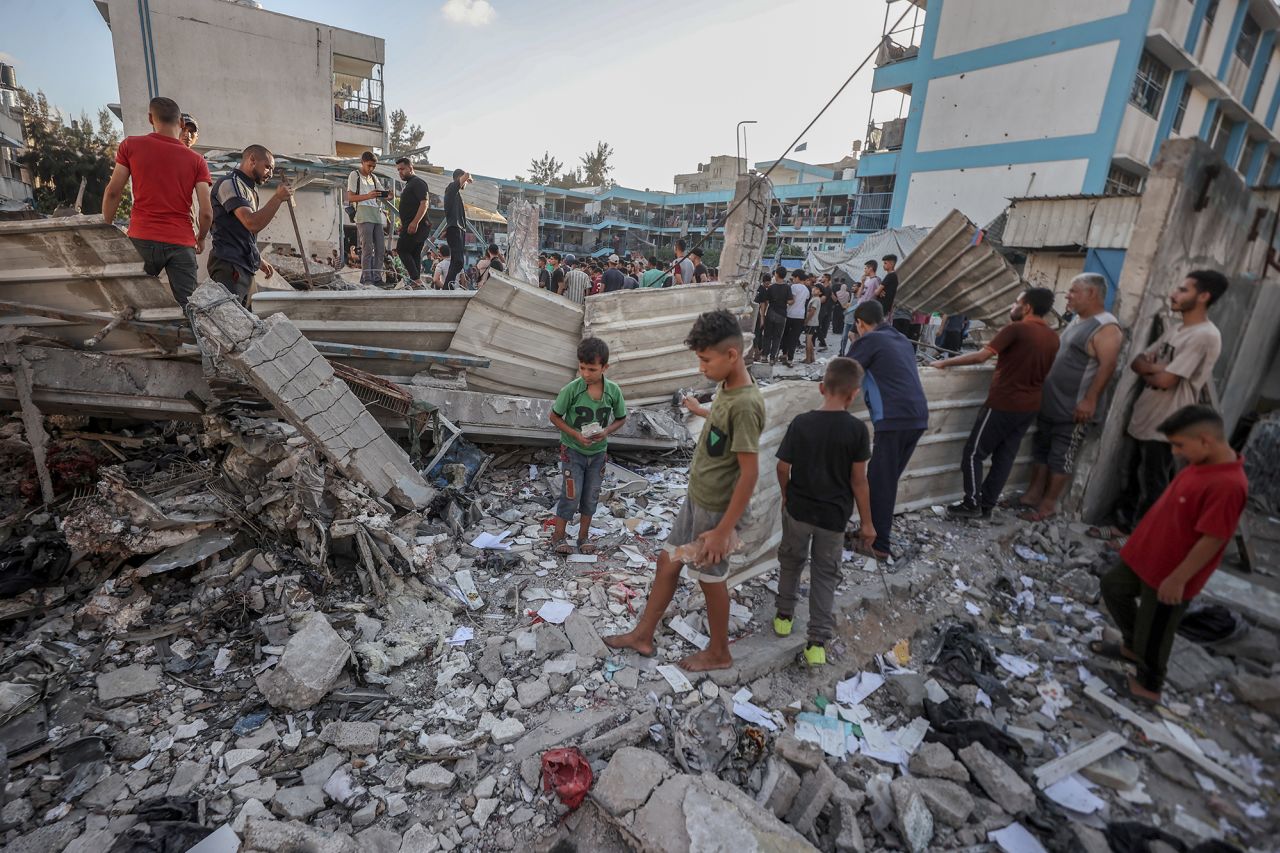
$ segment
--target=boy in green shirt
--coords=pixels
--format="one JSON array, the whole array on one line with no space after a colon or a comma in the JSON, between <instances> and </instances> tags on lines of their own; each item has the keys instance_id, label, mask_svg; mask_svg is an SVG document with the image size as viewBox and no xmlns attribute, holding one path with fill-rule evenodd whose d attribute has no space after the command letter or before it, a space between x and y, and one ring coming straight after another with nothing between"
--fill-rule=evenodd
<instances>
[{"instance_id":1,"label":"boy in green shirt","mask_svg":"<svg viewBox=\"0 0 1280 853\"><path fill-rule=\"evenodd\" d=\"M576 511L580 513L579 553L594 553L595 547L587 542L592 518L597 505L606 461L607 438L624 424L627 413L622 392L618 385L605 378L609 355L608 345L598 338L587 337L578 346L579 376L562 388L551 408L550 422L561 431L561 467L563 478L562 492L557 505L552 545L557 554L572 554L574 549L566 540L566 527Z\"/></svg>"},{"instance_id":2,"label":"boy in green shirt","mask_svg":"<svg viewBox=\"0 0 1280 853\"><path fill-rule=\"evenodd\" d=\"M733 665L728 642L729 596L726 585L731 538L749 503L758 478L758 452L765 412L763 398L748 372L743 357L744 342L738 318L723 310L701 314L684 343L697 354L701 373L720 384L709 411L692 397L685 398L684 406L706 420L689 469L688 492L658 560L657 573L639 622L629 633L604 638L604 643L614 649L630 648L647 657L654 654L654 631L672 599L684 564L674 557L678 547L701 542L704 562L691 567L690 576L699 582L707 604L710 641L706 649L683 659L679 666L693 672L724 669Z\"/></svg>"}]
</instances>

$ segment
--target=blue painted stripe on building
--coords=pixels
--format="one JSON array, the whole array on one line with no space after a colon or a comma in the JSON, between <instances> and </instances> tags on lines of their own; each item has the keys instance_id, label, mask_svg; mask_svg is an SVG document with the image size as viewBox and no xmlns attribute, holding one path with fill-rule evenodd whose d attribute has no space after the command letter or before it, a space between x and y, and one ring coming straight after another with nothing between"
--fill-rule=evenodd
<instances>
[{"instance_id":1,"label":"blue painted stripe on building","mask_svg":"<svg viewBox=\"0 0 1280 853\"><path fill-rule=\"evenodd\" d=\"M1069 136L929 151L916 152L912 160L914 171L933 171L946 169L975 168L1012 164L1090 158L1096 143L1096 135L1091 133Z\"/></svg>"},{"instance_id":2,"label":"blue painted stripe on building","mask_svg":"<svg viewBox=\"0 0 1280 853\"><path fill-rule=\"evenodd\" d=\"M1225 82L1235 47L1242 29L1244 18L1247 12L1248 0L1239 0L1237 7L1232 19L1231 25L1220 62L1217 77Z\"/></svg>"},{"instance_id":3,"label":"blue painted stripe on building","mask_svg":"<svg viewBox=\"0 0 1280 853\"><path fill-rule=\"evenodd\" d=\"M1215 0L1195 0L1194 6L1187 33L1183 46L1186 51L1194 55L1195 51L1195 46L1209 6Z\"/></svg>"},{"instance_id":4,"label":"blue painted stripe on building","mask_svg":"<svg viewBox=\"0 0 1280 853\"><path fill-rule=\"evenodd\" d=\"M1259 178L1262 167L1267 151L1268 146L1265 144L1258 144L1255 147L1249 162L1246 167L1245 176L1246 184L1251 186L1259 183Z\"/></svg>"},{"instance_id":5,"label":"blue painted stripe on building","mask_svg":"<svg viewBox=\"0 0 1280 853\"><path fill-rule=\"evenodd\" d=\"M857 174L859 178L890 175L896 172L899 159L899 151L881 153L865 154L859 159Z\"/></svg>"},{"instance_id":6,"label":"blue painted stripe on building","mask_svg":"<svg viewBox=\"0 0 1280 853\"><path fill-rule=\"evenodd\" d=\"M934 0L932 9L927 17L917 58L914 64L919 74L912 88L911 103L904 132L903 146L898 156L899 167L894 187L889 218L889 227L898 227L902 225L912 169L912 157L916 151L925 103L927 99L929 80L932 75L931 65L937 39L938 23L944 13L945 0Z\"/></svg>"},{"instance_id":7,"label":"blue painted stripe on building","mask_svg":"<svg viewBox=\"0 0 1280 853\"><path fill-rule=\"evenodd\" d=\"M1165 95L1165 102L1158 126L1149 162L1154 164L1160 148L1164 141L1170 137L1174 120L1179 102L1187 84L1188 70L1179 70L1172 73L1170 84Z\"/></svg>"},{"instance_id":8,"label":"blue painted stripe on building","mask_svg":"<svg viewBox=\"0 0 1280 853\"><path fill-rule=\"evenodd\" d=\"M1103 104L1093 145L1093 152L1081 192L1100 195L1104 190L1119 132L1126 110L1126 106L1145 44L1146 34L1155 0L1131 0L1128 12L1118 24L1120 40Z\"/></svg>"},{"instance_id":9,"label":"blue painted stripe on building","mask_svg":"<svg viewBox=\"0 0 1280 853\"><path fill-rule=\"evenodd\" d=\"M1266 186L1274 186L1280 183L1280 158L1277 158L1277 160L1272 167L1269 174L1265 178Z\"/></svg>"},{"instance_id":10,"label":"blue painted stripe on building","mask_svg":"<svg viewBox=\"0 0 1280 853\"><path fill-rule=\"evenodd\" d=\"M1216 112L1218 108L1218 99L1210 99L1206 107L1201 126L1197 135L1202 140L1209 141L1209 133L1212 127Z\"/></svg>"},{"instance_id":11,"label":"blue painted stripe on building","mask_svg":"<svg viewBox=\"0 0 1280 853\"><path fill-rule=\"evenodd\" d=\"M1224 158L1229 165L1234 168L1238 162L1247 132L1248 126L1246 121L1238 121L1234 126L1229 136Z\"/></svg>"},{"instance_id":12,"label":"blue painted stripe on building","mask_svg":"<svg viewBox=\"0 0 1280 853\"><path fill-rule=\"evenodd\" d=\"M1144 35L1146 23L1150 18L1150 8L1155 0L1131 0L1129 11L1121 14L943 57L932 58L929 64L932 78L942 77L988 67L1012 63L1122 38L1142 9L1147 10L1142 15Z\"/></svg>"},{"instance_id":13,"label":"blue painted stripe on building","mask_svg":"<svg viewBox=\"0 0 1280 853\"><path fill-rule=\"evenodd\" d=\"M1267 111L1265 124L1266 123L1267 128L1274 131L1277 112L1280 111L1280 81L1278 81L1272 93L1270 104Z\"/></svg>"},{"instance_id":14,"label":"blue painted stripe on building","mask_svg":"<svg viewBox=\"0 0 1280 853\"><path fill-rule=\"evenodd\" d=\"M1275 30L1267 30L1262 34L1254 58L1244 95L1243 102L1245 106L1250 112L1254 111L1263 80L1269 67L1277 34Z\"/></svg>"}]
</instances>

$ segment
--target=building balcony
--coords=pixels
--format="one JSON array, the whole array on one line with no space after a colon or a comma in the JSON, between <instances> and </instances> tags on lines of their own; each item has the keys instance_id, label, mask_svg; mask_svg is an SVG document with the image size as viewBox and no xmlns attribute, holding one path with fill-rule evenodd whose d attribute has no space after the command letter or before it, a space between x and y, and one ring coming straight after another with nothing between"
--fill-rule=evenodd
<instances>
[{"instance_id":1,"label":"building balcony","mask_svg":"<svg viewBox=\"0 0 1280 853\"><path fill-rule=\"evenodd\" d=\"M869 125L863 151L867 153L872 153L880 151L896 151L901 149L904 139L907 119L899 118L879 123L873 123Z\"/></svg>"},{"instance_id":2,"label":"building balcony","mask_svg":"<svg viewBox=\"0 0 1280 853\"><path fill-rule=\"evenodd\" d=\"M1151 160L1159 125L1158 120L1131 103L1126 104L1114 152L1114 158L1122 161L1127 168L1145 171Z\"/></svg>"}]
</instances>

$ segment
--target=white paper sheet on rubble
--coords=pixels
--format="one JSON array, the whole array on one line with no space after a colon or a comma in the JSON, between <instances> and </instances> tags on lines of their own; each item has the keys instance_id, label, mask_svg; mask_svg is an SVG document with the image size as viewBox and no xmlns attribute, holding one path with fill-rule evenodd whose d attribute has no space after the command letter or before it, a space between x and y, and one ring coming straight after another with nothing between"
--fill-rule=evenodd
<instances>
[{"instance_id":1,"label":"white paper sheet on rubble","mask_svg":"<svg viewBox=\"0 0 1280 853\"><path fill-rule=\"evenodd\" d=\"M474 639L474 629L469 626L459 626L447 643L451 645L456 646L462 646L467 642Z\"/></svg>"},{"instance_id":2,"label":"white paper sheet on rubble","mask_svg":"<svg viewBox=\"0 0 1280 853\"><path fill-rule=\"evenodd\" d=\"M895 738L897 745L903 749L908 755L913 754L922 742L930 727L929 721L921 717L916 717L907 725L898 730Z\"/></svg>"},{"instance_id":3,"label":"white paper sheet on rubble","mask_svg":"<svg viewBox=\"0 0 1280 853\"><path fill-rule=\"evenodd\" d=\"M987 839L997 844L1004 853L1048 853L1038 840L1021 823L1013 823L1002 829L990 831Z\"/></svg>"},{"instance_id":4,"label":"white paper sheet on rubble","mask_svg":"<svg viewBox=\"0 0 1280 853\"><path fill-rule=\"evenodd\" d=\"M982 615L982 611L980 607L971 601L965 599L965 607L967 612L972 616L979 617Z\"/></svg>"},{"instance_id":5,"label":"white paper sheet on rubble","mask_svg":"<svg viewBox=\"0 0 1280 853\"><path fill-rule=\"evenodd\" d=\"M886 749L876 749L870 746L865 739L857 741L858 748L853 750L852 745L855 739L850 737L850 752L860 752L868 757L884 763L906 767L910 757L901 748L895 745L891 745Z\"/></svg>"},{"instance_id":6,"label":"white paper sheet on rubble","mask_svg":"<svg viewBox=\"0 0 1280 853\"><path fill-rule=\"evenodd\" d=\"M958 591L962 593L967 591L972 587L961 579L956 578L953 581L954 588Z\"/></svg>"},{"instance_id":7,"label":"white paper sheet on rubble","mask_svg":"<svg viewBox=\"0 0 1280 853\"><path fill-rule=\"evenodd\" d=\"M679 668L673 665L667 664L656 666L657 672L662 676L676 693L687 693L693 690L693 685Z\"/></svg>"},{"instance_id":8,"label":"white paper sheet on rubble","mask_svg":"<svg viewBox=\"0 0 1280 853\"><path fill-rule=\"evenodd\" d=\"M671 619L668 624L673 631L700 650L705 649L710 642L710 638L695 629L686 623L680 615Z\"/></svg>"},{"instance_id":9,"label":"white paper sheet on rubble","mask_svg":"<svg viewBox=\"0 0 1280 853\"><path fill-rule=\"evenodd\" d=\"M1024 678L1038 671L1039 665L1022 657L1005 653L1001 653L995 657L997 663L1015 676Z\"/></svg>"},{"instance_id":10,"label":"white paper sheet on rubble","mask_svg":"<svg viewBox=\"0 0 1280 853\"><path fill-rule=\"evenodd\" d=\"M567 561L573 563L593 564L597 562L598 558L597 554L572 554L567 557Z\"/></svg>"},{"instance_id":11,"label":"white paper sheet on rubble","mask_svg":"<svg viewBox=\"0 0 1280 853\"><path fill-rule=\"evenodd\" d=\"M993 706L989 695L985 693L985 691L980 688L976 692L975 700L976 704L981 705L989 709Z\"/></svg>"},{"instance_id":12,"label":"white paper sheet on rubble","mask_svg":"<svg viewBox=\"0 0 1280 853\"><path fill-rule=\"evenodd\" d=\"M895 746L889 736L879 724L868 721L861 723L864 743L872 750L879 751L887 750Z\"/></svg>"},{"instance_id":13,"label":"white paper sheet on rubble","mask_svg":"<svg viewBox=\"0 0 1280 853\"><path fill-rule=\"evenodd\" d=\"M1105 806L1105 802L1091 791L1083 779L1077 774L1073 774L1044 789L1045 795L1063 807L1082 814L1092 814Z\"/></svg>"},{"instance_id":14,"label":"white paper sheet on rubble","mask_svg":"<svg viewBox=\"0 0 1280 853\"><path fill-rule=\"evenodd\" d=\"M928 699L935 703L941 703L948 700L949 695L939 682L936 679L930 678L925 683L926 694Z\"/></svg>"},{"instance_id":15,"label":"white paper sheet on rubble","mask_svg":"<svg viewBox=\"0 0 1280 853\"><path fill-rule=\"evenodd\" d=\"M827 716L805 712L798 715L794 733L798 739L818 744L827 755L841 759L847 752L847 740L852 727L839 719Z\"/></svg>"},{"instance_id":16,"label":"white paper sheet on rubble","mask_svg":"<svg viewBox=\"0 0 1280 853\"><path fill-rule=\"evenodd\" d=\"M1056 720L1059 712L1066 708L1071 707L1073 703L1060 683L1054 680L1038 684L1037 691L1044 701L1040 710L1047 717L1052 720Z\"/></svg>"},{"instance_id":17,"label":"white paper sheet on rubble","mask_svg":"<svg viewBox=\"0 0 1280 853\"><path fill-rule=\"evenodd\" d=\"M574 610L574 605L570 602L553 599L542 605L538 611L538 616L547 622L555 624L562 624Z\"/></svg>"},{"instance_id":18,"label":"white paper sheet on rubble","mask_svg":"<svg viewBox=\"0 0 1280 853\"><path fill-rule=\"evenodd\" d=\"M748 702L752 697L752 691L747 687L742 687L732 697L734 702Z\"/></svg>"},{"instance_id":19,"label":"white paper sheet on rubble","mask_svg":"<svg viewBox=\"0 0 1280 853\"><path fill-rule=\"evenodd\" d=\"M539 469L537 465L531 464L528 471L528 476L529 480L537 480L539 475Z\"/></svg>"},{"instance_id":20,"label":"white paper sheet on rubble","mask_svg":"<svg viewBox=\"0 0 1280 853\"><path fill-rule=\"evenodd\" d=\"M623 545L619 548L627 558L629 565L633 567L640 567L646 565L648 560L635 546Z\"/></svg>"},{"instance_id":21,"label":"white paper sheet on rubble","mask_svg":"<svg viewBox=\"0 0 1280 853\"><path fill-rule=\"evenodd\" d=\"M477 610L484 607L484 600L480 595L469 568L455 572L454 577L459 590L463 597L462 601L470 610Z\"/></svg>"},{"instance_id":22,"label":"white paper sheet on rubble","mask_svg":"<svg viewBox=\"0 0 1280 853\"><path fill-rule=\"evenodd\" d=\"M844 681L837 683L836 688L836 697L838 702L843 705L857 705L861 703L885 683L884 678L877 673L863 671Z\"/></svg>"},{"instance_id":23,"label":"white paper sheet on rubble","mask_svg":"<svg viewBox=\"0 0 1280 853\"><path fill-rule=\"evenodd\" d=\"M762 709L750 702L735 702L733 708L734 714L747 721L764 727L771 731L778 731L778 726L771 716Z\"/></svg>"},{"instance_id":24,"label":"white paper sheet on rubble","mask_svg":"<svg viewBox=\"0 0 1280 853\"><path fill-rule=\"evenodd\" d=\"M730 616L748 623L751 620L753 615L750 609L736 602L730 602Z\"/></svg>"},{"instance_id":25,"label":"white paper sheet on rubble","mask_svg":"<svg viewBox=\"0 0 1280 853\"><path fill-rule=\"evenodd\" d=\"M503 531L501 534L495 535L486 531L481 533L469 544L478 549L501 550L510 550L510 545L504 541L511 531Z\"/></svg>"},{"instance_id":26,"label":"white paper sheet on rubble","mask_svg":"<svg viewBox=\"0 0 1280 853\"><path fill-rule=\"evenodd\" d=\"M837 707L839 716L849 722L861 725L865 721L870 719L871 715L868 709L864 706L859 704L847 707L838 703Z\"/></svg>"}]
</instances>

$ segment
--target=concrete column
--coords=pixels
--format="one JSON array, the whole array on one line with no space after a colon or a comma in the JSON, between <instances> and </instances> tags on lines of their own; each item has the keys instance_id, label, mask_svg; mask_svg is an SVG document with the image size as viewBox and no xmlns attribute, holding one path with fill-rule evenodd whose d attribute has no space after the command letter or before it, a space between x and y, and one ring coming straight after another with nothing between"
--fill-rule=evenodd
<instances>
[{"instance_id":1,"label":"concrete column","mask_svg":"<svg viewBox=\"0 0 1280 853\"><path fill-rule=\"evenodd\" d=\"M508 230L507 269L511 277L534 285L538 284L537 258L539 243L539 207L523 199L517 197L510 205L507 212Z\"/></svg>"},{"instance_id":2,"label":"concrete column","mask_svg":"<svg viewBox=\"0 0 1280 853\"><path fill-rule=\"evenodd\" d=\"M730 216L724 226L725 243L719 261L720 280L725 283L732 283L754 292L754 286L759 280L762 267L762 257L767 235L768 212L772 196L771 184L757 176L743 175L737 178L731 209L742 199L746 199Z\"/></svg>"}]
</instances>

